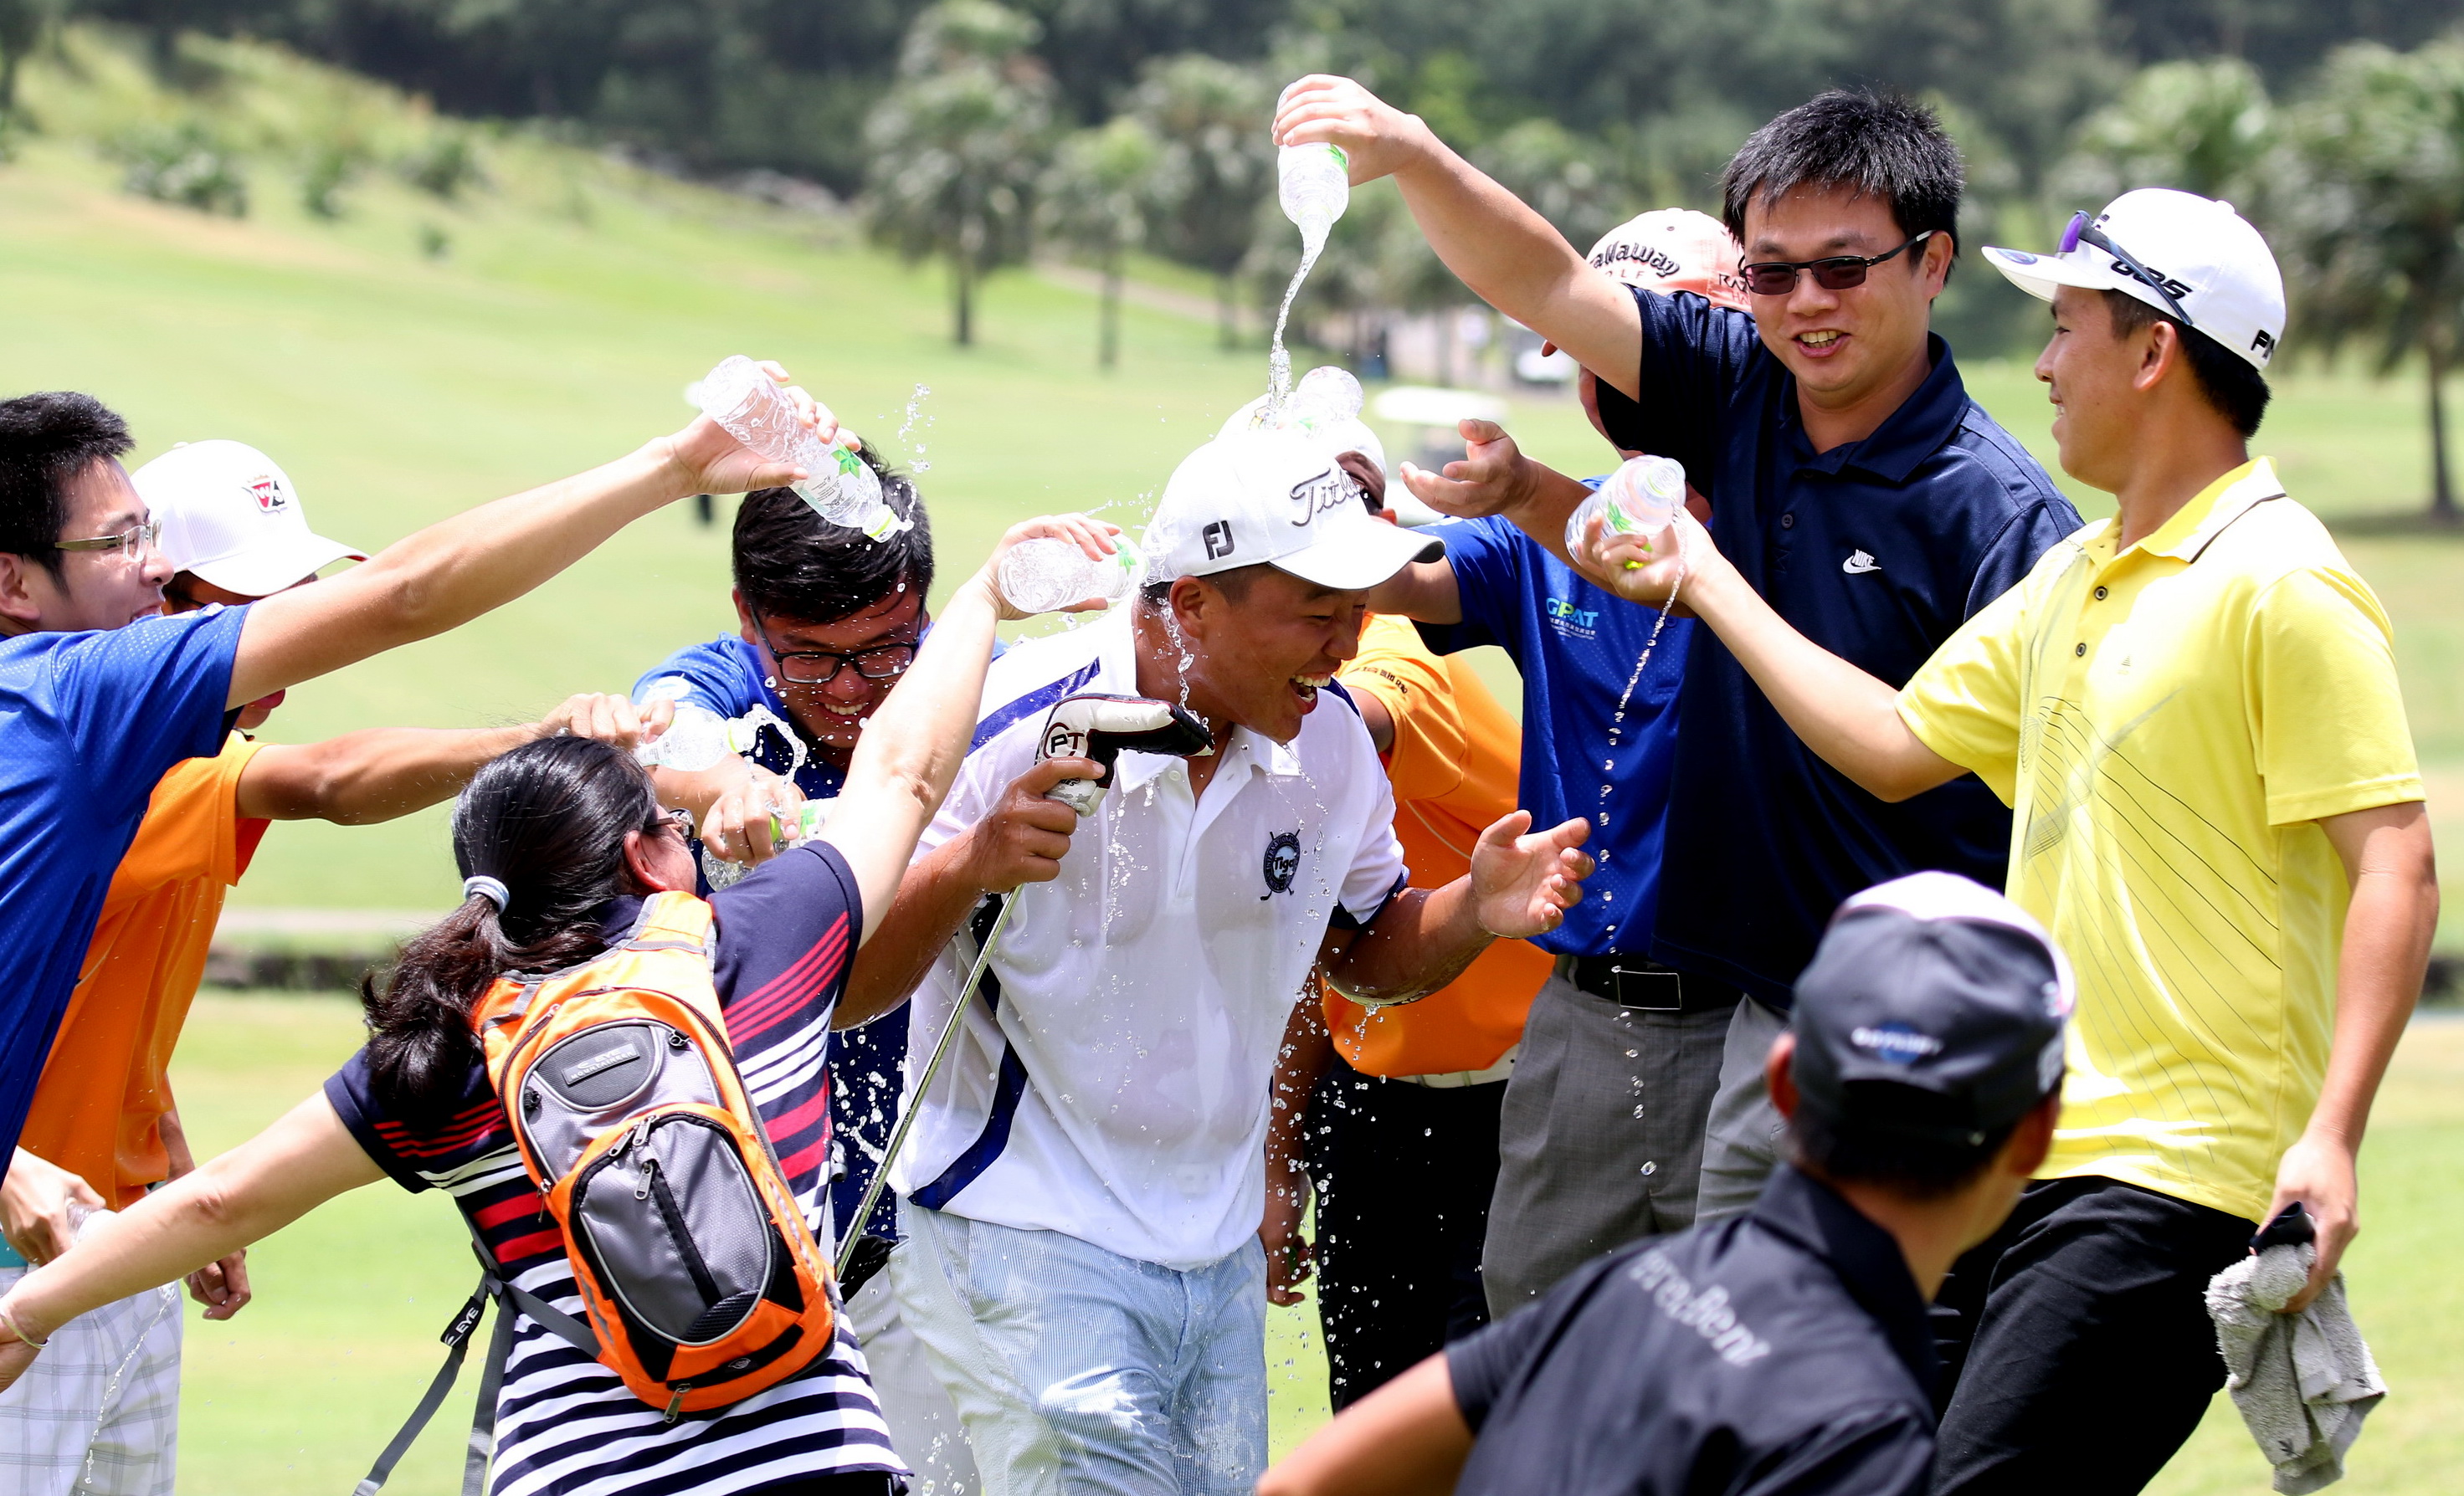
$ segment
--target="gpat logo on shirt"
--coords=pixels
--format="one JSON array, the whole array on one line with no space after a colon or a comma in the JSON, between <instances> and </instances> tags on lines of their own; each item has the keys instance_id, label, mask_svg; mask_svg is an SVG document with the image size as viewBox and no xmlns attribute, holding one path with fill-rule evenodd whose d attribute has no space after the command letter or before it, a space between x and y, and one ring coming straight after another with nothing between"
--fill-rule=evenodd
<instances>
[{"instance_id":1,"label":"gpat logo on shirt","mask_svg":"<svg viewBox=\"0 0 2464 1496\"><path fill-rule=\"evenodd\" d=\"M1559 624L1561 632L1579 630L1587 633L1595 627L1598 610L1575 607L1569 600L1550 596L1545 605L1549 616Z\"/></svg>"}]
</instances>

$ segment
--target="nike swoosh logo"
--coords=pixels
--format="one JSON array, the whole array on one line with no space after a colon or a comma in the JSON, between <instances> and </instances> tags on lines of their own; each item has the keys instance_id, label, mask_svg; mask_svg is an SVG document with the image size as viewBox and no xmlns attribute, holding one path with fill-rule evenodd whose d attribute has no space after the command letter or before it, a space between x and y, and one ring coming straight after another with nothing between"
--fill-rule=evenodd
<instances>
[{"instance_id":1,"label":"nike swoosh logo","mask_svg":"<svg viewBox=\"0 0 2464 1496\"><path fill-rule=\"evenodd\" d=\"M1846 574L1859 574L1873 572L1880 569L1878 561L1868 553L1859 549L1843 561L1841 569Z\"/></svg>"}]
</instances>

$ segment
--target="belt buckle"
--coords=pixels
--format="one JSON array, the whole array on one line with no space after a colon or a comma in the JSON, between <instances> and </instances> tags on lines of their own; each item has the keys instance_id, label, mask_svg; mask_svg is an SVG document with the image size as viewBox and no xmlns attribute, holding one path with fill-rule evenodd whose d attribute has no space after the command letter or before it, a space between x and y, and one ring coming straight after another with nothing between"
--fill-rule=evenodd
<instances>
[{"instance_id":1,"label":"belt buckle","mask_svg":"<svg viewBox=\"0 0 2464 1496\"><path fill-rule=\"evenodd\" d=\"M1616 989L1616 1000L1621 1008L1635 1011L1677 1013L1684 1010L1681 974L1673 971L1630 970L1612 964L1610 971Z\"/></svg>"}]
</instances>

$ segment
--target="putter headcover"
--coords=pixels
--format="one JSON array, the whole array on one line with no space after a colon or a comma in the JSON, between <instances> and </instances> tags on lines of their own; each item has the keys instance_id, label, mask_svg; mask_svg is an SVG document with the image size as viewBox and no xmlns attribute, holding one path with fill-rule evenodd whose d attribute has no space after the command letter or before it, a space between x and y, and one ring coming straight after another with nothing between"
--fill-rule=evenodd
<instances>
[{"instance_id":1,"label":"putter headcover","mask_svg":"<svg viewBox=\"0 0 2464 1496\"><path fill-rule=\"evenodd\" d=\"M1104 772L1095 780L1064 780L1049 795L1068 804L1081 816L1091 815L1111 782L1115 759L1125 750L1182 757L1202 752L1213 746L1210 733L1196 715L1176 703L1135 696L1084 693L1063 697L1048 714L1036 755L1038 761L1054 758L1086 758L1098 763Z\"/></svg>"}]
</instances>

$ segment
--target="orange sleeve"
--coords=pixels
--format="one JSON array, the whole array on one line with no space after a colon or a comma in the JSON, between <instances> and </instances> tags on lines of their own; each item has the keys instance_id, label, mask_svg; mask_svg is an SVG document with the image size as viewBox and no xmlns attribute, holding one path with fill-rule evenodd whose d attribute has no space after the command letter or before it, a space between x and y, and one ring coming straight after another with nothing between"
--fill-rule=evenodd
<instances>
[{"instance_id":1,"label":"orange sleeve","mask_svg":"<svg viewBox=\"0 0 2464 1496\"><path fill-rule=\"evenodd\" d=\"M226 885L236 883L244 868L235 797L241 774L261 746L234 734L216 757L187 759L173 766L157 784L139 832L116 871L105 906L136 899L167 883L208 877Z\"/></svg>"},{"instance_id":2,"label":"orange sleeve","mask_svg":"<svg viewBox=\"0 0 2464 1496\"><path fill-rule=\"evenodd\" d=\"M1384 759L1397 803L1442 799L1463 783L1467 734L1452 681L1443 661L1425 647L1413 624L1400 617L1372 616L1363 627L1358 654L1340 671L1338 678L1346 690L1368 694L1383 706L1395 725L1395 743Z\"/></svg>"}]
</instances>

